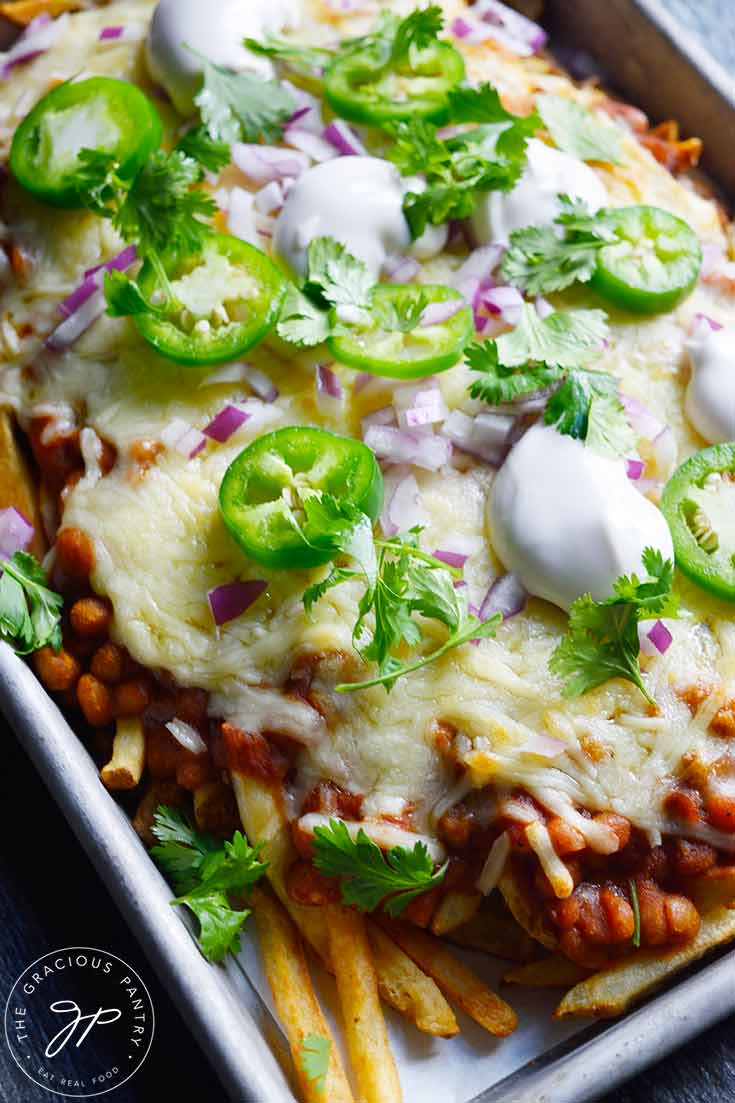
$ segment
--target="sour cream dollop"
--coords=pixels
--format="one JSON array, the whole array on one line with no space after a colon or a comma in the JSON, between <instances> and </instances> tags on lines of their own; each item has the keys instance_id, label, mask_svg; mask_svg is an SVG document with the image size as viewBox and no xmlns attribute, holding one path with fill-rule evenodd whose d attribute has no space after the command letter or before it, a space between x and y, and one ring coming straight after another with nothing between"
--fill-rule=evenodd
<instances>
[{"instance_id":1,"label":"sour cream dollop","mask_svg":"<svg viewBox=\"0 0 735 1103\"><path fill-rule=\"evenodd\" d=\"M306 275L307 248L310 241L321 236L329 236L340 242L355 256L364 261L376 281L388 255L403 253L411 249L422 258L440 251L444 244L446 232L444 227L432 228L412 245L409 228L402 209L403 198L409 184L392 164L379 158L359 156L344 156L315 165L300 176L289 192L275 227L273 242L275 250L298 276Z\"/></svg>"},{"instance_id":2,"label":"sour cream dollop","mask_svg":"<svg viewBox=\"0 0 735 1103\"><path fill-rule=\"evenodd\" d=\"M528 591L567 610L580 595L590 592L597 601L611 596L616 578L632 572L643 573L642 554L648 545L661 551L665 558L674 558L671 536L663 514L631 485L623 462L598 455L578 440L561 434L552 426L534 426L520 439L495 477L488 500L488 530L493 547L507 569L514 572Z\"/></svg>"},{"instance_id":3,"label":"sour cream dollop","mask_svg":"<svg viewBox=\"0 0 735 1103\"><path fill-rule=\"evenodd\" d=\"M712 444L735 440L735 325L714 331L704 319L699 321L687 343L687 347L692 369L692 376L687 388L685 399L685 412L692 425L707 442Z\"/></svg>"},{"instance_id":4,"label":"sour cream dollop","mask_svg":"<svg viewBox=\"0 0 735 1103\"><path fill-rule=\"evenodd\" d=\"M606 204L607 196L603 183L592 169L580 160L547 145L539 139L530 139L527 144L527 164L517 185L508 193L493 191L479 197L472 220L473 231L479 244L496 242L508 245L511 232L524 227L552 225L560 210L558 196L562 194L584 201L593 213Z\"/></svg>"},{"instance_id":5,"label":"sour cream dollop","mask_svg":"<svg viewBox=\"0 0 735 1103\"><path fill-rule=\"evenodd\" d=\"M203 66L193 48L208 59L237 71L248 70L264 77L271 77L274 69L268 59L256 56L242 45L243 37L262 38L266 32L277 33L295 22L293 0L219 0L213 5L200 0L159 0L152 19L146 45L147 65L153 79L165 88L179 112L188 116L194 112L194 97L198 91Z\"/></svg>"}]
</instances>

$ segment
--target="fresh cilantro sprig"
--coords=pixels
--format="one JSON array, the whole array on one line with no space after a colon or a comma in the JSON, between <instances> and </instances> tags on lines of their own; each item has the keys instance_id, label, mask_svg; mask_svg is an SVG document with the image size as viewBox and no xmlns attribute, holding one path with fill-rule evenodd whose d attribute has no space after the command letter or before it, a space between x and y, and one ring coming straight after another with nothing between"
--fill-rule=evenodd
<instances>
[{"instance_id":1,"label":"fresh cilantro sprig","mask_svg":"<svg viewBox=\"0 0 735 1103\"><path fill-rule=\"evenodd\" d=\"M540 126L539 115L516 116L504 109L497 90L487 82L476 88L464 87L453 89L449 96L448 110L453 123L473 123L477 125L463 133L450 138L441 138L437 126L420 119L398 122L386 127L395 142L386 155L404 175L426 174L426 189L407 192L404 198L404 211L414 238L419 237L428 224L440 224L451 218L462 219L469 217L474 209L477 193L492 190L508 191L516 184L525 166L527 141Z\"/></svg>"},{"instance_id":2,"label":"fresh cilantro sprig","mask_svg":"<svg viewBox=\"0 0 735 1103\"><path fill-rule=\"evenodd\" d=\"M509 246L501 263L500 271L508 282L531 295L560 291L576 282L585 283L592 277L597 266L599 249L617 239L604 211L593 215L584 203L560 196L561 210L554 223L562 229L561 234L551 226L522 228L511 233Z\"/></svg>"},{"instance_id":3,"label":"fresh cilantro sprig","mask_svg":"<svg viewBox=\"0 0 735 1103\"><path fill-rule=\"evenodd\" d=\"M298 106L292 93L280 82L261 78L245 71L235 72L210 60L196 50L189 47L201 62L203 74L202 87L195 99L206 133L215 141L229 143L240 141L273 143L281 139L284 126Z\"/></svg>"},{"instance_id":4,"label":"fresh cilantro sprig","mask_svg":"<svg viewBox=\"0 0 735 1103\"><path fill-rule=\"evenodd\" d=\"M405 288L403 293L389 303L374 294L376 286L364 262L350 254L344 245L329 237L319 237L310 242L307 251L307 274L301 290L291 285L285 298L277 329L279 336L288 342L304 347L322 343L330 336L342 335L349 331L348 319L388 331L407 332L419 325L428 300L426 293L411 287Z\"/></svg>"},{"instance_id":5,"label":"fresh cilantro sprig","mask_svg":"<svg viewBox=\"0 0 735 1103\"><path fill-rule=\"evenodd\" d=\"M323 70L335 55L334 51L322 47L306 46L288 41L272 34L266 34L262 40L246 37L243 43L246 48L256 55L266 57L290 70L295 74L308 78L320 78Z\"/></svg>"},{"instance_id":6,"label":"fresh cilantro sprig","mask_svg":"<svg viewBox=\"0 0 735 1103\"><path fill-rule=\"evenodd\" d=\"M536 106L545 127L558 149L584 161L597 161L615 164L621 164L621 133L619 129L582 105L572 100L550 94L545 94L537 97Z\"/></svg>"},{"instance_id":7,"label":"fresh cilantro sprig","mask_svg":"<svg viewBox=\"0 0 735 1103\"><path fill-rule=\"evenodd\" d=\"M24 655L49 645L56 651L60 649L62 641L60 622L63 598L48 588L48 576L32 554L18 551L11 559L0 563L0 638L9 644L19 654Z\"/></svg>"},{"instance_id":8,"label":"fresh cilantro sprig","mask_svg":"<svg viewBox=\"0 0 735 1103\"><path fill-rule=\"evenodd\" d=\"M619 395L617 379L605 372L578 369L569 373L558 389L548 398L544 412L544 423L554 426L561 434L585 441L586 445L599 454L614 457L629 455L635 450L637 438L628 420Z\"/></svg>"},{"instance_id":9,"label":"fresh cilantro sprig","mask_svg":"<svg viewBox=\"0 0 735 1103\"><path fill-rule=\"evenodd\" d=\"M226 141L213 138L203 124L189 129L178 143L176 149L198 163L207 171L217 174L225 168L230 160L230 146Z\"/></svg>"},{"instance_id":10,"label":"fresh cilantro sprig","mask_svg":"<svg viewBox=\"0 0 735 1103\"><path fill-rule=\"evenodd\" d=\"M398 846L383 852L360 827L354 841L344 821L331 818L327 827L315 826L312 844L313 863L318 870L327 876L340 878L342 903L370 913L382 905L390 916L399 916L413 899L441 883L445 875L448 862L435 871L425 843L419 841L410 849Z\"/></svg>"},{"instance_id":11,"label":"fresh cilantro sprig","mask_svg":"<svg viewBox=\"0 0 735 1103\"><path fill-rule=\"evenodd\" d=\"M240 951L239 933L250 912L249 908L234 908L231 902L231 897L242 897L264 873L268 864L259 857L260 847L251 847L241 832L235 832L231 841L220 842L194 829L179 810L161 805L155 814L152 832L159 842L150 852L171 881L178 896L172 903L188 907L197 918L200 928L198 941L204 956L211 961L220 961L228 954Z\"/></svg>"},{"instance_id":12,"label":"fresh cilantro sprig","mask_svg":"<svg viewBox=\"0 0 735 1103\"><path fill-rule=\"evenodd\" d=\"M613 597L597 602L588 593L577 599L571 607L567 633L552 654L549 665L551 672L564 679L563 696L570 698L579 696L614 678L621 678L635 684L651 704L656 704L642 681L639 658L640 652L638 625L640 621L664 616L676 617L678 609L678 597L672 592L674 563L663 557L660 551L647 547L641 557L648 576L641 581L635 574L620 577L615 583Z\"/></svg>"},{"instance_id":13,"label":"fresh cilantro sprig","mask_svg":"<svg viewBox=\"0 0 735 1103\"><path fill-rule=\"evenodd\" d=\"M302 1040L299 1051L299 1064L305 1076L314 1086L317 1092L324 1093L329 1068L331 1045L330 1039L322 1035L313 1033L308 1035Z\"/></svg>"},{"instance_id":14,"label":"fresh cilantro sprig","mask_svg":"<svg viewBox=\"0 0 735 1103\"><path fill-rule=\"evenodd\" d=\"M414 527L407 535L374 542L379 552L372 578L363 568L335 565L324 579L306 590L303 600L307 612L331 589L349 580L363 580L365 588L358 607L358 617L353 630L353 646L363 661L378 664L377 676L361 682L343 683L336 685L337 692L346 693L382 684L389 691L397 679L435 661L452 649L473 639L492 637L502 618L498 615L483 622L469 612L461 592L454 587L454 576L443 562L422 551L419 546L420 527ZM439 622L448 628L450 634L442 645L416 659L406 661L398 655L405 647L415 648L424 641L424 630L414 614Z\"/></svg>"}]
</instances>

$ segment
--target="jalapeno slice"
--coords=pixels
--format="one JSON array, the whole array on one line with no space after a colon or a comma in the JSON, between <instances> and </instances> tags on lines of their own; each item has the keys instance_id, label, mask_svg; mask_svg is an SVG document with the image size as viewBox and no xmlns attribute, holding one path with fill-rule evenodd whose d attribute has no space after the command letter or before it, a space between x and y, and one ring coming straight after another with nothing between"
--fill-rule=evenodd
<instances>
[{"instance_id":1,"label":"jalapeno slice","mask_svg":"<svg viewBox=\"0 0 735 1103\"><path fill-rule=\"evenodd\" d=\"M356 326L346 335L331 337L328 346L334 358L347 365L378 375L404 379L418 378L448 369L459 361L466 345L474 332L472 313L456 290L442 285L401 285L379 284L373 290L371 296L370 322L362 328ZM391 316L405 317L405 305L419 296L424 303L423 316L429 323L433 312L438 320L444 312L445 318L430 324L419 324L408 330L400 328L400 324L390 325ZM443 304L447 304L448 310L442 310ZM452 314L452 306L458 307Z\"/></svg>"},{"instance_id":2,"label":"jalapeno slice","mask_svg":"<svg viewBox=\"0 0 735 1103\"><path fill-rule=\"evenodd\" d=\"M80 208L84 205L75 178L81 166L79 154L82 149L90 149L110 154L117 163L117 175L123 179L132 179L152 152L160 146L163 132L161 120L154 106L138 88L128 82L106 77L94 77L77 83L67 82L54 89L38 102L15 131L10 154L10 166L13 174L24 188L47 203L66 208Z\"/></svg>"},{"instance_id":3,"label":"jalapeno slice","mask_svg":"<svg viewBox=\"0 0 735 1103\"><path fill-rule=\"evenodd\" d=\"M422 49L409 51L400 58L386 62L380 47L368 44L338 56L328 65L325 72L325 96L335 113L353 122L380 125L388 121L421 117L439 123L448 121L448 97L451 90L464 78L465 68L462 56L449 42L435 41Z\"/></svg>"},{"instance_id":4,"label":"jalapeno slice","mask_svg":"<svg viewBox=\"0 0 735 1103\"><path fill-rule=\"evenodd\" d=\"M619 239L599 249L597 267L589 285L616 306L635 313L654 314L670 310L691 292L698 278L702 261L702 252L698 238L685 221L670 213L651 205L606 210L605 221Z\"/></svg>"},{"instance_id":5,"label":"jalapeno slice","mask_svg":"<svg viewBox=\"0 0 735 1103\"><path fill-rule=\"evenodd\" d=\"M671 530L677 567L702 588L728 601L735 601L735 443L724 443L697 452L682 464L672 476L663 491L661 508Z\"/></svg>"},{"instance_id":6,"label":"jalapeno slice","mask_svg":"<svg viewBox=\"0 0 735 1103\"><path fill-rule=\"evenodd\" d=\"M221 512L227 528L249 558L269 568L284 569L314 567L328 562L335 554L327 535L320 532L304 512L303 502L310 495L328 494L359 509L375 522L383 506L383 477L373 452L361 442L312 427L287 427L262 436L249 445L230 465L221 484L219 499Z\"/></svg>"},{"instance_id":7,"label":"jalapeno slice","mask_svg":"<svg viewBox=\"0 0 735 1103\"><path fill-rule=\"evenodd\" d=\"M134 316L142 336L162 355L180 364L193 365L215 364L235 358L262 340L276 323L286 288L284 277L268 257L253 246L233 236L212 234L207 240L202 252L181 260L175 271L169 274L173 298L164 313L145 313ZM150 262L146 262L138 279L143 293L154 301L159 288L157 271Z\"/></svg>"}]
</instances>

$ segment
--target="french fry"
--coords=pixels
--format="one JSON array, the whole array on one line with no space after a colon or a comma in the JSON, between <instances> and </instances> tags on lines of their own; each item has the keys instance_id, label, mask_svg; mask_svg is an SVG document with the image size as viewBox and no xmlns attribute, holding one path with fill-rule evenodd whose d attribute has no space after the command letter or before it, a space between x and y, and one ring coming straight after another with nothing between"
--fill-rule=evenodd
<instances>
[{"instance_id":1,"label":"french fry","mask_svg":"<svg viewBox=\"0 0 735 1103\"><path fill-rule=\"evenodd\" d=\"M183 808L187 805L189 794L173 780L165 779L151 781L139 803L132 821L132 826L143 842L145 846L149 848L155 845L157 841L151 830L158 807L162 805Z\"/></svg>"},{"instance_id":2,"label":"french fry","mask_svg":"<svg viewBox=\"0 0 735 1103\"><path fill-rule=\"evenodd\" d=\"M494 892L484 900L479 910L473 918L463 925L452 930L448 936L450 940L457 945L521 963L533 960L538 950L538 944L516 921L507 907L500 893Z\"/></svg>"},{"instance_id":3,"label":"french fry","mask_svg":"<svg viewBox=\"0 0 735 1103\"><path fill-rule=\"evenodd\" d=\"M360 1094L361 1103L401 1103L402 1095L397 1069L390 1047L378 991L377 975L363 916L338 904L330 904L325 908L331 955L342 1013L345 1036Z\"/></svg>"},{"instance_id":4,"label":"french fry","mask_svg":"<svg viewBox=\"0 0 735 1103\"><path fill-rule=\"evenodd\" d=\"M498 887L510 911L517 922L529 935L548 949L553 950L557 949L557 937L534 912L529 904L516 868L511 860L507 865L498 882Z\"/></svg>"},{"instance_id":5,"label":"french fry","mask_svg":"<svg viewBox=\"0 0 735 1103\"><path fill-rule=\"evenodd\" d=\"M450 1037L459 1033L459 1028L452 1010L434 981L419 969L412 959L397 946L382 929L371 921L367 921L367 929L378 978L381 997L404 1016L413 1022L421 1032L440 1037Z\"/></svg>"},{"instance_id":6,"label":"french fry","mask_svg":"<svg viewBox=\"0 0 735 1103\"><path fill-rule=\"evenodd\" d=\"M30 467L17 441L10 413L6 410L0 410L0 509L15 506L34 526L34 534L29 549L38 559L45 553L44 531L38 506L38 494Z\"/></svg>"},{"instance_id":7,"label":"french fry","mask_svg":"<svg viewBox=\"0 0 735 1103\"><path fill-rule=\"evenodd\" d=\"M210 781L195 789L193 796L194 816L198 830L220 837L230 838L239 825L237 808L231 788L222 781Z\"/></svg>"},{"instance_id":8,"label":"french fry","mask_svg":"<svg viewBox=\"0 0 735 1103\"><path fill-rule=\"evenodd\" d=\"M588 977L591 971L586 969L560 954L555 954L539 960L513 967L504 974L502 979L504 984L515 984L520 986L538 988L567 988L578 983Z\"/></svg>"},{"instance_id":9,"label":"french fry","mask_svg":"<svg viewBox=\"0 0 735 1103\"><path fill-rule=\"evenodd\" d=\"M140 782L145 762L145 741L142 724L139 718L122 718L117 721L113 745L112 756L107 764L100 770L100 777L107 789L115 791L135 789Z\"/></svg>"},{"instance_id":10,"label":"french fry","mask_svg":"<svg viewBox=\"0 0 735 1103\"><path fill-rule=\"evenodd\" d=\"M453 956L438 939L417 928L380 916L379 923L420 968L435 980L442 992L472 1018L492 1034L498 1036L508 1036L516 1027L519 1021L514 1011L501 997L494 993L468 968Z\"/></svg>"},{"instance_id":11,"label":"french fry","mask_svg":"<svg viewBox=\"0 0 735 1103\"><path fill-rule=\"evenodd\" d=\"M450 890L442 898L437 909L434 914L430 926L432 932L438 936L445 935L471 920L480 907L483 899L481 893L469 893Z\"/></svg>"},{"instance_id":12,"label":"french fry","mask_svg":"<svg viewBox=\"0 0 735 1103\"><path fill-rule=\"evenodd\" d=\"M638 951L621 960L610 968L596 973L576 985L566 994L554 1013L554 1018L561 1019L572 1016L613 1016L621 1014L683 968L701 957L709 950L735 938L735 910L721 905L711 913L704 916L697 936L687 944L664 953L657 949Z\"/></svg>"},{"instance_id":13,"label":"french fry","mask_svg":"<svg viewBox=\"0 0 735 1103\"><path fill-rule=\"evenodd\" d=\"M12 1L0 4L0 15L22 26L26 25L39 15L46 13L55 17L65 12L79 10L83 5L77 0L10 0Z\"/></svg>"},{"instance_id":14,"label":"french fry","mask_svg":"<svg viewBox=\"0 0 735 1103\"><path fill-rule=\"evenodd\" d=\"M296 928L281 905L267 889L254 888L252 901L264 967L279 1018L287 1034L297 1077L304 1103L353 1103L353 1098L337 1047L314 991L302 943ZM329 1040L329 1066L323 1089L317 1080L309 1080L304 1066L302 1044L313 1034Z\"/></svg>"}]
</instances>

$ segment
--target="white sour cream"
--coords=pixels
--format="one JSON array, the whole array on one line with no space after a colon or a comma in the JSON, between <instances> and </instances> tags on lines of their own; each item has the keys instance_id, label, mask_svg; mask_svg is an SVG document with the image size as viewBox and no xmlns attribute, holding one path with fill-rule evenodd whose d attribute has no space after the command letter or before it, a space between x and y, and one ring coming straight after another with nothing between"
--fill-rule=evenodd
<instances>
[{"instance_id":1,"label":"white sour cream","mask_svg":"<svg viewBox=\"0 0 735 1103\"><path fill-rule=\"evenodd\" d=\"M359 156L345 156L315 165L300 176L289 192L275 227L273 243L275 251L298 276L305 276L307 248L310 241L321 236L330 236L345 245L349 252L364 262L376 280L388 255L406 252L411 244L410 231L401 206L407 185L393 165L379 158ZM440 232L432 243L436 252L443 247L443 236Z\"/></svg>"},{"instance_id":2,"label":"white sour cream","mask_svg":"<svg viewBox=\"0 0 735 1103\"><path fill-rule=\"evenodd\" d=\"M479 244L496 242L508 245L511 232L524 227L551 225L559 212L558 195L563 194L584 201L594 213L607 203L607 195L603 183L591 168L577 158L550 147L538 139L530 139L527 144L527 165L517 185L508 193L496 191L486 193L478 198L472 220L473 231Z\"/></svg>"},{"instance_id":3,"label":"white sour cream","mask_svg":"<svg viewBox=\"0 0 735 1103\"><path fill-rule=\"evenodd\" d=\"M235 70L249 70L265 77L273 76L273 68L268 59L257 57L242 46L243 37L262 38L266 32L277 33L295 22L294 12L299 6L292 0L215 0L210 5L203 0L160 0L153 15L146 46L147 63L152 78L166 89L179 112L187 117L194 112L194 96L198 93L202 68L201 61L188 47L192 48L210 60Z\"/></svg>"},{"instance_id":4,"label":"white sour cream","mask_svg":"<svg viewBox=\"0 0 735 1103\"><path fill-rule=\"evenodd\" d=\"M692 425L707 442L712 444L735 440L735 325L713 331L706 321L702 320L697 325L686 345L691 362L692 376L685 395L685 413Z\"/></svg>"},{"instance_id":5,"label":"white sour cream","mask_svg":"<svg viewBox=\"0 0 735 1103\"><path fill-rule=\"evenodd\" d=\"M610 596L616 579L623 574L642 573L642 551L649 546L660 550L665 557L673 558L672 538L662 513L635 489L627 477L624 462L597 455L581 441L559 433L553 426L533 426L517 443L496 476L488 500L488 529L493 548L507 569L514 572L528 591L567 610L576 598L589 591L597 601Z\"/></svg>"}]
</instances>

